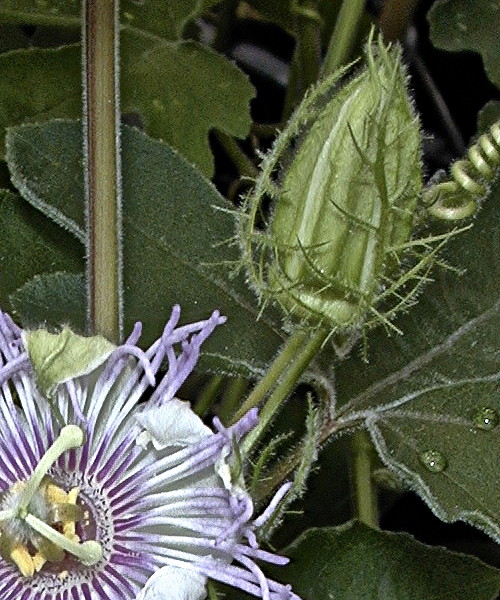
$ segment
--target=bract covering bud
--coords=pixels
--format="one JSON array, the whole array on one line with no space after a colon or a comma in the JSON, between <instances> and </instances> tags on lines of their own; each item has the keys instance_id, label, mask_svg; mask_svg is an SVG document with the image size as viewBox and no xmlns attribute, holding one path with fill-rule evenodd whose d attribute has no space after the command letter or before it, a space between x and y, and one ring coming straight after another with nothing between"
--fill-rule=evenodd
<instances>
[{"instance_id":1,"label":"bract covering bud","mask_svg":"<svg viewBox=\"0 0 500 600\"><path fill-rule=\"evenodd\" d=\"M407 78L398 47L387 47L380 41L367 44L366 65L347 83L339 88L339 80L345 70L320 83L305 99L262 163L262 171L247 201L245 214L240 221L241 240L250 278L263 300L275 299L288 314L315 324L335 329L357 326L370 320L367 315L386 320L374 307L385 299L388 288L398 298L396 304L401 304L401 295L395 290L409 282L404 276L399 284L393 280L400 271L401 259L412 231L416 204L422 188L420 130L407 89ZM286 154L294 140L298 148L287 167L283 168ZM272 204L267 219L265 203L269 198Z\"/></svg>"}]
</instances>

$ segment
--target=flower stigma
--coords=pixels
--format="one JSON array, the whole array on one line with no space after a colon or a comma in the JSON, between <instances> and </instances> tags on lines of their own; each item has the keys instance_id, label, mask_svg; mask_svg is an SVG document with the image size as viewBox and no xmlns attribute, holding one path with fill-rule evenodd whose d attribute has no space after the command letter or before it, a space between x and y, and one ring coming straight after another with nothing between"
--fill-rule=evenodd
<instances>
[{"instance_id":1,"label":"flower stigma","mask_svg":"<svg viewBox=\"0 0 500 600\"><path fill-rule=\"evenodd\" d=\"M57 438L40 459L30 478L26 481L16 481L3 496L1 504L4 509L0 511L0 555L15 564L24 577L31 577L48 562L61 562L64 558L64 552L70 553L85 565L94 565L102 558L102 546L92 539L81 543L76 531L76 523L83 515L83 511L77 504L78 488L74 488L66 492L52 482L46 474L55 461L68 450L80 447L84 441L84 434L81 428L75 425L65 425Z\"/></svg>"}]
</instances>

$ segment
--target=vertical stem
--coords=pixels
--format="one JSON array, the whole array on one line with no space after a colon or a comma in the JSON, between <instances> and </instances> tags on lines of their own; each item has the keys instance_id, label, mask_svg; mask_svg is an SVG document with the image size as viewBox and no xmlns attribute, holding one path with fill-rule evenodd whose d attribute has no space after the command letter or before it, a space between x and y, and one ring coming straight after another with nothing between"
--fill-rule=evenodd
<instances>
[{"instance_id":1,"label":"vertical stem","mask_svg":"<svg viewBox=\"0 0 500 600\"><path fill-rule=\"evenodd\" d=\"M212 377L202 389L198 395L198 397L193 409L196 414L202 418L205 417L215 402L224 381L223 377L217 375Z\"/></svg>"},{"instance_id":2,"label":"vertical stem","mask_svg":"<svg viewBox=\"0 0 500 600\"><path fill-rule=\"evenodd\" d=\"M87 254L88 316L90 333L103 335L113 342L120 341L122 324L121 238L120 124L118 55L119 37L118 0L83 0L83 50L84 160L87 230L88 241Z\"/></svg>"},{"instance_id":3,"label":"vertical stem","mask_svg":"<svg viewBox=\"0 0 500 600\"><path fill-rule=\"evenodd\" d=\"M322 70L322 77L333 73L339 68L347 63L351 58L353 48L357 41L358 31L361 25L365 4L365 0L343 0L330 41Z\"/></svg>"},{"instance_id":4,"label":"vertical stem","mask_svg":"<svg viewBox=\"0 0 500 600\"><path fill-rule=\"evenodd\" d=\"M378 527L378 517L376 491L372 478L372 471L373 449L367 433L363 431L355 432L352 440L353 462L353 481L355 490L356 515L359 520L373 527Z\"/></svg>"},{"instance_id":5,"label":"vertical stem","mask_svg":"<svg viewBox=\"0 0 500 600\"><path fill-rule=\"evenodd\" d=\"M296 106L300 103L307 89L317 81L320 69L321 53L321 41L320 30L321 18L317 10L317 0L292 0L291 11L295 13L295 29L296 45L292 60L286 97L281 121L285 122L291 115Z\"/></svg>"}]
</instances>

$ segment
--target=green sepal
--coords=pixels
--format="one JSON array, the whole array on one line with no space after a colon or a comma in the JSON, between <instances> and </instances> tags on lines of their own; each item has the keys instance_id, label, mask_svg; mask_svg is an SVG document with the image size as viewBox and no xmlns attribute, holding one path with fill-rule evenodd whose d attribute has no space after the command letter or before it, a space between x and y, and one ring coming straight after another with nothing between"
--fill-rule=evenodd
<instances>
[{"instance_id":1,"label":"green sepal","mask_svg":"<svg viewBox=\"0 0 500 600\"><path fill-rule=\"evenodd\" d=\"M73 333L68 327L64 327L60 333L53 334L43 329L23 331L22 338L29 355L32 366L34 370L39 391L47 397L53 396L59 384L74 378L85 375L93 371L106 361L106 360L116 347L102 336L84 337Z\"/></svg>"},{"instance_id":2,"label":"green sepal","mask_svg":"<svg viewBox=\"0 0 500 600\"><path fill-rule=\"evenodd\" d=\"M404 308L410 303L402 300L398 288L408 283L404 276L398 280L401 262L413 230L417 201L422 189L420 129L407 88L407 78L398 47L386 47L380 39L376 44L367 44L366 66L349 82L338 90L339 73L324 81L307 96L263 163L262 173L247 203L247 212L241 231L250 276L263 299L276 299L287 314L315 325L326 325L333 329L356 326L371 317L379 321L385 319L373 308L381 301L384 287L394 289L394 300ZM264 212L263 203L270 198L275 211L264 225L265 231L258 231L259 220ZM287 168L282 168L289 146L298 139L299 147Z\"/></svg>"}]
</instances>

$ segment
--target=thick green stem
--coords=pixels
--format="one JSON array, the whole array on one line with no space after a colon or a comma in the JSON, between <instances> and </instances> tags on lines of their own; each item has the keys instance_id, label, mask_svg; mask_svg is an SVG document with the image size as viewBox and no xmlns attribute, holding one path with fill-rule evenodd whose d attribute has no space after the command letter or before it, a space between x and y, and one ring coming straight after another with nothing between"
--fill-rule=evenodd
<instances>
[{"instance_id":1,"label":"thick green stem","mask_svg":"<svg viewBox=\"0 0 500 600\"><path fill-rule=\"evenodd\" d=\"M257 384L239 410L233 418L232 423L237 421L252 408L259 405L264 399L289 366L290 362L294 360L296 355L307 339L307 333L302 330L298 330L291 336L290 336L282 349L262 379Z\"/></svg>"},{"instance_id":2,"label":"thick green stem","mask_svg":"<svg viewBox=\"0 0 500 600\"><path fill-rule=\"evenodd\" d=\"M88 238L87 259L88 311L90 333L103 335L115 343L120 341L122 324L121 234L120 131L118 57L119 25L118 20L118 0L85 0L83 12L83 32L84 144L87 232Z\"/></svg>"},{"instance_id":3,"label":"thick green stem","mask_svg":"<svg viewBox=\"0 0 500 600\"><path fill-rule=\"evenodd\" d=\"M321 43L320 30L321 18L317 10L317 0L292 0L291 10L295 15L295 29L296 45L292 61L288 87L281 122L285 122L302 99L308 88L317 81L319 73L321 57Z\"/></svg>"},{"instance_id":4,"label":"thick green stem","mask_svg":"<svg viewBox=\"0 0 500 600\"><path fill-rule=\"evenodd\" d=\"M225 378L221 376L213 376L207 384L202 389L199 394L193 411L200 417L205 417L217 399L220 390Z\"/></svg>"},{"instance_id":5,"label":"thick green stem","mask_svg":"<svg viewBox=\"0 0 500 600\"><path fill-rule=\"evenodd\" d=\"M236 18L236 11L240 0L227 0L223 4L220 11L219 19L213 44L214 49L221 53L227 52L232 46L234 26Z\"/></svg>"},{"instance_id":6,"label":"thick green stem","mask_svg":"<svg viewBox=\"0 0 500 600\"><path fill-rule=\"evenodd\" d=\"M273 391L261 409L258 426L246 436L242 446L245 451L249 451L265 431L283 403L293 390L311 361L316 355L327 338L329 334L328 330L318 329L311 333L303 330L297 330L290 338L264 377L254 389L236 416L235 421L251 408L258 405L266 397L268 392Z\"/></svg>"},{"instance_id":7,"label":"thick green stem","mask_svg":"<svg viewBox=\"0 0 500 600\"><path fill-rule=\"evenodd\" d=\"M223 424L229 423L236 412L240 403L246 392L249 384L247 379L242 377L234 377L229 380L224 393L221 399L218 415Z\"/></svg>"},{"instance_id":8,"label":"thick green stem","mask_svg":"<svg viewBox=\"0 0 500 600\"><path fill-rule=\"evenodd\" d=\"M322 70L322 77L332 74L338 69L348 63L351 59L354 46L357 42L359 29L361 27L365 4L365 0L343 0L330 41L323 65Z\"/></svg>"},{"instance_id":9,"label":"thick green stem","mask_svg":"<svg viewBox=\"0 0 500 600\"><path fill-rule=\"evenodd\" d=\"M353 435L352 444L353 459L352 463L355 498L356 515L359 520L373 527L378 527L378 516L376 490L373 481L372 474L373 448L366 432L362 431L358 431Z\"/></svg>"}]
</instances>

